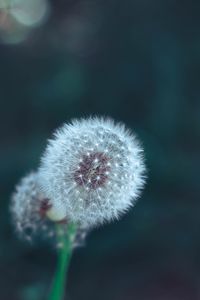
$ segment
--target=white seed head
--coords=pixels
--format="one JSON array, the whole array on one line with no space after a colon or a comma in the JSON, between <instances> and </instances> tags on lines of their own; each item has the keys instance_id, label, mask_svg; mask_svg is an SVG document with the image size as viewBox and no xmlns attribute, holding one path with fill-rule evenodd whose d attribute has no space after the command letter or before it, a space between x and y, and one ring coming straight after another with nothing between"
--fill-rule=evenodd
<instances>
[{"instance_id":1,"label":"white seed head","mask_svg":"<svg viewBox=\"0 0 200 300\"><path fill-rule=\"evenodd\" d=\"M11 211L15 227L17 232L23 237L30 239L36 234L38 230L42 226L43 220L41 213L41 208L47 204L46 199L44 195L41 191L39 187L38 180L38 173L32 172L27 176L23 178L17 186L15 192L12 197L11 202Z\"/></svg>"},{"instance_id":2,"label":"white seed head","mask_svg":"<svg viewBox=\"0 0 200 300\"><path fill-rule=\"evenodd\" d=\"M44 192L51 201L52 210L59 211L71 221L83 226L94 226L113 219L117 218L136 202L145 181L145 169L141 146L134 135L125 129L124 125L114 123L111 119L95 118L75 120L69 124L66 124L56 131L54 138L50 140L46 150L42 158L40 169L40 183Z\"/></svg>"},{"instance_id":3,"label":"white seed head","mask_svg":"<svg viewBox=\"0 0 200 300\"><path fill-rule=\"evenodd\" d=\"M32 172L22 179L18 185L17 184L16 190L12 197L10 209L12 214L13 224L19 236L22 238L32 242L35 241L36 237L41 238L47 239L53 243L58 248L57 234L55 222L59 222L59 235L63 235L63 236L68 234L68 224L67 220L64 220L64 216L62 212L61 206L56 209L52 211L49 199L46 198L44 193L41 190L39 183L39 178L37 172ZM78 227L73 243L73 247L81 246L88 231L87 229L82 227Z\"/></svg>"}]
</instances>

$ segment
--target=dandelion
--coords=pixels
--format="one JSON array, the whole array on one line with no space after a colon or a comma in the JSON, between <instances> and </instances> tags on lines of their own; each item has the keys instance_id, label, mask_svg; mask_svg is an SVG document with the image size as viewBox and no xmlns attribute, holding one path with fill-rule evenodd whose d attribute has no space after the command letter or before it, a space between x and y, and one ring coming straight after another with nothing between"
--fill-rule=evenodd
<instances>
[{"instance_id":1,"label":"dandelion","mask_svg":"<svg viewBox=\"0 0 200 300\"><path fill-rule=\"evenodd\" d=\"M45 228L43 222L43 215L48 207L48 201L45 197L43 193L39 190L37 174L36 172L32 172L22 179L18 185L17 184L16 190L12 197L11 204L11 210L13 221L16 231L20 236L25 238L31 240L37 232L39 228Z\"/></svg>"},{"instance_id":2,"label":"dandelion","mask_svg":"<svg viewBox=\"0 0 200 300\"><path fill-rule=\"evenodd\" d=\"M145 182L145 168L142 148L135 135L123 126L109 119L97 118L73 120L70 124L65 124L55 132L54 137L50 140L41 160L41 164L38 172L32 172L20 181L12 198L11 210L16 230L20 235L30 240L38 233L45 232L45 236L56 241L56 246L58 250L58 266L50 293L49 300L63 300L65 283L73 248L82 241L89 229L118 218L136 203Z\"/></svg>"},{"instance_id":3,"label":"dandelion","mask_svg":"<svg viewBox=\"0 0 200 300\"><path fill-rule=\"evenodd\" d=\"M52 216L59 215L59 210L63 213L69 221L83 226L92 227L117 218L135 204L140 192L144 185L145 169L143 155L143 151L140 144L134 135L121 124L117 124L110 119L96 118L74 120L69 124L65 124L55 132L54 138L50 140L46 150L42 158L40 169L40 183L44 192L50 200L52 206L51 211Z\"/></svg>"},{"instance_id":4,"label":"dandelion","mask_svg":"<svg viewBox=\"0 0 200 300\"><path fill-rule=\"evenodd\" d=\"M14 226L18 235L22 238L32 242L38 237L42 237L50 240L55 243L55 247L61 247L61 242L56 240L56 236L57 234L55 224L57 221L56 214L54 213L53 221L49 219L48 214L51 215L51 205L49 200L41 190L38 179L38 172L31 172L21 180L19 184L17 185L16 190L12 197L10 207ZM60 219L61 213L59 210L59 226L58 233L59 237L66 235L68 228L68 223L65 217L63 215L62 223ZM86 232L83 228L79 228L77 231L76 237L73 242L73 247L81 244L85 236Z\"/></svg>"}]
</instances>

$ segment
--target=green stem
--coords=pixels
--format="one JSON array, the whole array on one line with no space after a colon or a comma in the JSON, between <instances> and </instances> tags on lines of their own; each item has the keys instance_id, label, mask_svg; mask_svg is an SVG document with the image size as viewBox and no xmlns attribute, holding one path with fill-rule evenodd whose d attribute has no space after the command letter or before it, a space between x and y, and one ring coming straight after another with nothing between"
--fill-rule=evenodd
<instances>
[{"instance_id":1,"label":"green stem","mask_svg":"<svg viewBox=\"0 0 200 300\"><path fill-rule=\"evenodd\" d=\"M59 232L60 228L61 230L60 225L57 225L57 233L58 243L62 246L59 250L58 259L58 263L57 268L52 286L50 293L49 299L47 300L63 300L65 291L65 286L67 278L67 274L72 254L73 246L73 242L76 232L76 226L73 224L69 224L67 230L67 235L60 235Z\"/></svg>"}]
</instances>

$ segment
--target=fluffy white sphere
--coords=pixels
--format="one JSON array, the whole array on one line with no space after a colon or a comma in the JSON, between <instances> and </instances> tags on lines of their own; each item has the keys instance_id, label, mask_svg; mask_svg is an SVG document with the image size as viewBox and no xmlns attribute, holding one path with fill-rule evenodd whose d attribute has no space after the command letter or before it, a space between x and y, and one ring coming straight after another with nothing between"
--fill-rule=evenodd
<instances>
[{"instance_id":1,"label":"fluffy white sphere","mask_svg":"<svg viewBox=\"0 0 200 300\"><path fill-rule=\"evenodd\" d=\"M47 203L44 195L41 191L38 182L38 176L37 172L32 172L22 179L18 185L17 184L16 190L12 197L11 202L11 210L12 216L16 230L21 236L31 240L34 235L40 228L44 221L42 214L42 210Z\"/></svg>"},{"instance_id":2,"label":"fluffy white sphere","mask_svg":"<svg viewBox=\"0 0 200 300\"><path fill-rule=\"evenodd\" d=\"M50 200L53 209L57 212L62 210L62 218L64 213L67 219L80 225L87 226L93 226L117 218L135 203L145 182L144 177L145 169L143 157L143 151L135 136L121 124L117 124L113 121L109 119L99 118L91 118L89 119L74 120L70 124L66 124L56 131L54 138L49 141L47 148L42 158L40 169L40 183L45 193Z\"/></svg>"},{"instance_id":3,"label":"fluffy white sphere","mask_svg":"<svg viewBox=\"0 0 200 300\"><path fill-rule=\"evenodd\" d=\"M52 211L50 202L45 195L41 190L39 182L38 172L32 172L23 178L17 186L15 192L12 197L10 209L12 214L13 224L19 236L29 241L34 241L37 236L41 241L41 238L53 243L56 247L60 248L64 245L57 239L57 235L62 236L67 236L68 232L68 224L64 218L63 212L61 207L54 208L54 210ZM78 227L76 234L72 242L73 247L79 246L83 244L87 232L86 228ZM54 224L58 221L59 223L59 231L58 233Z\"/></svg>"}]
</instances>

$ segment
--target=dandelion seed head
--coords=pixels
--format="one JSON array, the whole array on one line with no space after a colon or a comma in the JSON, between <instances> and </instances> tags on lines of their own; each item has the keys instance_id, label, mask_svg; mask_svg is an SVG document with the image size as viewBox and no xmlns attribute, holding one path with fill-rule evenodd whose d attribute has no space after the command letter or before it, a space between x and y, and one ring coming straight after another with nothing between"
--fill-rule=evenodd
<instances>
[{"instance_id":1,"label":"dandelion seed head","mask_svg":"<svg viewBox=\"0 0 200 300\"><path fill-rule=\"evenodd\" d=\"M16 190L12 197L11 202L11 207L10 207L14 225L17 232L20 236L30 241L38 231L40 227L44 228L45 226L44 221L44 217L46 212L49 207L48 199L44 195L41 191L38 184L38 176L37 172L32 172L22 179L18 185L17 184Z\"/></svg>"},{"instance_id":2,"label":"dandelion seed head","mask_svg":"<svg viewBox=\"0 0 200 300\"><path fill-rule=\"evenodd\" d=\"M29 242L34 242L38 239L41 240L41 238L47 240L57 248L59 243L57 240L57 233L59 236L68 234L68 222L64 219L61 206L56 210L55 208L52 213L50 201L43 192L42 193L40 188L38 172L32 172L21 180L17 186L15 191L12 197L11 202L10 208L14 227L18 235ZM84 239L87 233L86 228L78 227L72 246L74 247L82 245ZM56 232L56 223L59 223L59 233Z\"/></svg>"},{"instance_id":3,"label":"dandelion seed head","mask_svg":"<svg viewBox=\"0 0 200 300\"><path fill-rule=\"evenodd\" d=\"M117 124L110 119L96 118L89 119L74 120L70 124L66 124L56 131L54 138L50 140L46 150L42 158L40 169L40 181L42 189L49 199L51 199L52 211L62 211L62 218L64 214L67 219L83 226L91 227L117 218L131 206L133 206L141 191L144 185L145 179L145 168L144 161L140 144L134 134L130 133L123 124Z\"/></svg>"}]
</instances>

